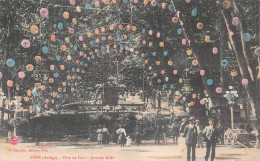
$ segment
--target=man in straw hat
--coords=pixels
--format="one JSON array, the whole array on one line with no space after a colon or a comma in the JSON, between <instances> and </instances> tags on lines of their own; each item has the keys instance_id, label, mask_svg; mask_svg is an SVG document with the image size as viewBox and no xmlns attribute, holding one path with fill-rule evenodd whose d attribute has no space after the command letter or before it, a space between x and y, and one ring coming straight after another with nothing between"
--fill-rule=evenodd
<instances>
[{"instance_id":1,"label":"man in straw hat","mask_svg":"<svg viewBox=\"0 0 260 161\"><path fill-rule=\"evenodd\" d=\"M190 155L192 149L192 161L195 161L196 159L195 151L197 142L197 138L198 134L197 127L195 125L195 119L194 117L190 117L189 121L190 123L189 125L185 127L184 132L184 136L186 140L184 141L186 141L187 151L187 161L190 161Z\"/></svg>"},{"instance_id":2,"label":"man in straw hat","mask_svg":"<svg viewBox=\"0 0 260 161\"><path fill-rule=\"evenodd\" d=\"M216 144L218 140L218 133L216 128L214 124L215 119L211 118L209 120L209 126L206 126L203 131L202 134L202 135L205 139L206 143L206 148L207 148L206 152L205 161L209 161L208 160L210 153L210 148L211 150L211 161L214 161L215 155L215 150Z\"/></svg>"}]
</instances>

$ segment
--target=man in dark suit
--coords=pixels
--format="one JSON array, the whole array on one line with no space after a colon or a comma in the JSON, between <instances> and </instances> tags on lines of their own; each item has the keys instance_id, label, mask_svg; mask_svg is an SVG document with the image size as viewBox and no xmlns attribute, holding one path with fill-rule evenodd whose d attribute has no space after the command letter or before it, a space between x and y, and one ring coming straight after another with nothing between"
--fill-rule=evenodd
<instances>
[{"instance_id":1,"label":"man in dark suit","mask_svg":"<svg viewBox=\"0 0 260 161\"><path fill-rule=\"evenodd\" d=\"M187 161L190 161L190 155L192 149L192 161L195 161L196 159L195 151L197 140L198 133L197 129L195 125L195 118L193 117L192 116L189 120L190 124L185 127L184 131L184 135L187 148Z\"/></svg>"},{"instance_id":2,"label":"man in dark suit","mask_svg":"<svg viewBox=\"0 0 260 161\"><path fill-rule=\"evenodd\" d=\"M214 120L215 119L211 118L209 120L209 126L206 126L203 131L202 134L202 135L205 139L206 143L206 148L207 148L206 152L205 161L208 161L209 156L210 152L210 149L212 149L211 152L211 161L214 161L215 155L215 150L216 144L218 140L218 131L215 125L214 124Z\"/></svg>"}]
</instances>

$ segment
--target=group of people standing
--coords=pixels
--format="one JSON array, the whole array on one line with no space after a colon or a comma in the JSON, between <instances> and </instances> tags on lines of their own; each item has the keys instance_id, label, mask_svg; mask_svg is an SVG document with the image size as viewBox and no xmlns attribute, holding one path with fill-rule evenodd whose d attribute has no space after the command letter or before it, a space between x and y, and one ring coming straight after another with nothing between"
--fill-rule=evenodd
<instances>
[{"instance_id":1,"label":"group of people standing","mask_svg":"<svg viewBox=\"0 0 260 161\"><path fill-rule=\"evenodd\" d=\"M209 121L209 125L207 126L203 129L199 122L201 121L197 120L194 120L196 119L192 116L189 120L183 119L179 129L180 137L179 145L182 152L184 152L185 146L186 144L187 152L187 161L191 161L191 152L192 154L192 161L196 161L196 144L198 148L202 147L203 149L203 138L206 143L206 150L205 161L208 161L209 157L210 157L211 161L214 161L215 155L215 150L216 144L218 141L219 132L214 124L215 119L210 118ZM174 137L174 143L177 143L176 137ZM210 156L210 152L211 150L211 158Z\"/></svg>"},{"instance_id":2,"label":"group of people standing","mask_svg":"<svg viewBox=\"0 0 260 161\"><path fill-rule=\"evenodd\" d=\"M109 134L108 127L107 129L105 125L101 126L103 125L99 125L99 128L97 130L97 140L99 145L102 144L108 144L109 142Z\"/></svg>"}]
</instances>

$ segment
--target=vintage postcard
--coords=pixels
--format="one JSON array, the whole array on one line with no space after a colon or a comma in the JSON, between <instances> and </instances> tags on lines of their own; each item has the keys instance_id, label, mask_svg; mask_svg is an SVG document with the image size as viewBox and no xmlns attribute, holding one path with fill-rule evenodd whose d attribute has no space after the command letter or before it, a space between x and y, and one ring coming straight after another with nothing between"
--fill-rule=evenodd
<instances>
[{"instance_id":1,"label":"vintage postcard","mask_svg":"<svg viewBox=\"0 0 260 161\"><path fill-rule=\"evenodd\" d=\"M254 0L0 0L0 161L120 161L260 161L259 154L260 110L260 0Z\"/></svg>"}]
</instances>

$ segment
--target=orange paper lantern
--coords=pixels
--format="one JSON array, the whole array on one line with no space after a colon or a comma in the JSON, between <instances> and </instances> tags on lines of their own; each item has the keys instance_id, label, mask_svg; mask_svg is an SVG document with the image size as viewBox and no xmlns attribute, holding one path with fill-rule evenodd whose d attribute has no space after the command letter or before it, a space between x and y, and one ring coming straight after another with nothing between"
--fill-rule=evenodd
<instances>
[{"instance_id":1,"label":"orange paper lantern","mask_svg":"<svg viewBox=\"0 0 260 161\"><path fill-rule=\"evenodd\" d=\"M177 17L173 17L172 20L173 23L177 23L178 22L178 18Z\"/></svg>"},{"instance_id":2,"label":"orange paper lantern","mask_svg":"<svg viewBox=\"0 0 260 161\"><path fill-rule=\"evenodd\" d=\"M64 19L68 19L70 15L69 16L69 12L65 11L63 14Z\"/></svg>"},{"instance_id":3,"label":"orange paper lantern","mask_svg":"<svg viewBox=\"0 0 260 161\"><path fill-rule=\"evenodd\" d=\"M8 80L7 83L8 88L9 87L13 87L13 83L14 84L12 80Z\"/></svg>"},{"instance_id":4,"label":"orange paper lantern","mask_svg":"<svg viewBox=\"0 0 260 161\"><path fill-rule=\"evenodd\" d=\"M50 37L52 42L55 42L56 41L56 37L53 33L51 36L52 37Z\"/></svg>"},{"instance_id":5,"label":"orange paper lantern","mask_svg":"<svg viewBox=\"0 0 260 161\"><path fill-rule=\"evenodd\" d=\"M33 71L34 67L32 64L28 64L26 67L26 70L29 71Z\"/></svg>"},{"instance_id":6,"label":"orange paper lantern","mask_svg":"<svg viewBox=\"0 0 260 161\"><path fill-rule=\"evenodd\" d=\"M77 19L75 18L73 18L72 21L73 24L77 24Z\"/></svg>"},{"instance_id":7,"label":"orange paper lantern","mask_svg":"<svg viewBox=\"0 0 260 161\"><path fill-rule=\"evenodd\" d=\"M38 31L38 26L34 25L33 24L30 28L30 30L33 34L37 34L39 30Z\"/></svg>"}]
</instances>

